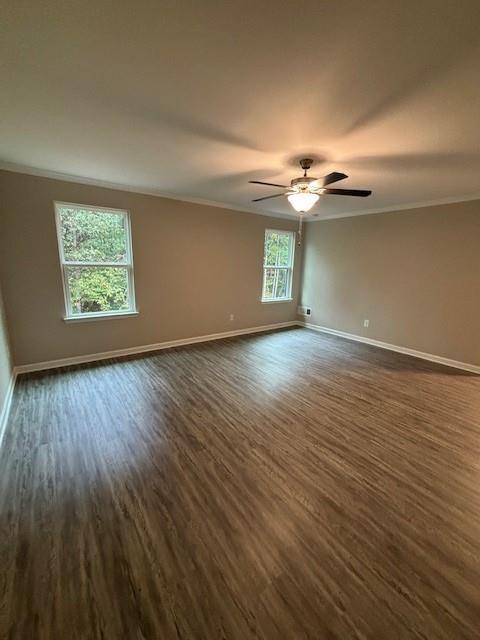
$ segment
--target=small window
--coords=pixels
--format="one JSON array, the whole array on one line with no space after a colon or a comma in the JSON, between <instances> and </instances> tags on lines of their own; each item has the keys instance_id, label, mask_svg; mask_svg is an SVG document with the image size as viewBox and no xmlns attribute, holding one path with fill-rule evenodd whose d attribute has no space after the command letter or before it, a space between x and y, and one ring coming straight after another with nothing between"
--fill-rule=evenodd
<instances>
[{"instance_id":1,"label":"small window","mask_svg":"<svg viewBox=\"0 0 480 640\"><path fill-rule=\"evenodd\" d=\"M135 312L135 304L130 223L128 211L61 203L55 203L56 219L60 259L62 271L67 319L91 318L112 315L121 315Z\"/></svg>"},{"instance_id":2,"label":"small window","mask_svg":"<svg viewBox=\"0 0 480 640\"><path fill-rule=\"evenodd\" d=\"M294 233L287 231L266 229L265 233L264 260L262 298L262 302L278 301L291 299L293 262L294 254Z\"/></svg>"}]
</instances>

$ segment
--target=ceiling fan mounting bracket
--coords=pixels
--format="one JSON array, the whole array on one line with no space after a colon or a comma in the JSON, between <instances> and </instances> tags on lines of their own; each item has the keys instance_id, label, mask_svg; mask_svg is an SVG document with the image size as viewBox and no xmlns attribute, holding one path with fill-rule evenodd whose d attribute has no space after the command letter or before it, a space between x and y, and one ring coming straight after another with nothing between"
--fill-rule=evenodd
<instances>
[{"instance_id":1,"label":"ceiling fan mounting bracket","mask_svg":"<svg viewBox=\"0 0 480 640\"><path fill-rule=\"evenodd\" d=\"M313 159L309 158L304 158L300 160L300 165L305 172L309 170L311 167L314 161Z\"/></svg>"}]
</instances>

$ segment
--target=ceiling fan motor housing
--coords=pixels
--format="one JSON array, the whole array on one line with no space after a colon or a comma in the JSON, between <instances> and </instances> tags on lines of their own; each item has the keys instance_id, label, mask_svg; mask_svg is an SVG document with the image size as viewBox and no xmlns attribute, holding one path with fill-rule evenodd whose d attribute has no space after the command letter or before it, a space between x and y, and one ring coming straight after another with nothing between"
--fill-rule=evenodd
<instances>
[{"instance_id":1,"label":"ceiling fan motor housing","mask_svg":"<svg viewBox=\"0 0 480 640\"><path fill-rule=\"evenodd\" d=\"M302 176L302 177L295 178L291 180L291 187L296 189L297 190L308 190L308 187L310 183L315 181L317 179L313 177Z\"/></svg>"}]
</instances>

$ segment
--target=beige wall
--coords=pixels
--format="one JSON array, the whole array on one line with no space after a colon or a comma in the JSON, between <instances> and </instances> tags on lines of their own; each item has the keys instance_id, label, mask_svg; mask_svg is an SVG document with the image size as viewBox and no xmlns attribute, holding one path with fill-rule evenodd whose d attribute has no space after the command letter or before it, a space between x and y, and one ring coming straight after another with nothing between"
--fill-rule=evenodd
<instances>
[{"instance_id":1,"label":"beige wall","mask_svg":"<svg viewBox=\"0 0 480 640\"><path fill-rule=\"evenodd\" d=\"M260 299L264 228L270 227L296 229L295 222L150 196L0 171L1 210L0 265L13 361L20 365L292 320L296 319L296 302L262 305ZM480 201L310 223L306 225L302 301L313 308L312 323L475 364L480 364ZM78 323L64 323L64 305L56 239L53 200L130 209L131 214L138 316ZM6 373L4 338L0 333L0 386L5 386ZM294 288L294 299L299 289L301 256L297 249ZM370 318L369 329L363 328L363 318ZM229 322L230 312L236 320Z\"/></svg>"},{"instance_id":2,"label":"beige wall","mask_svg":"<svg viewBox=\"0 0 480 640\"><path fill-rule=\"evenodd\" d=\"M0 288L0 417L1 417L5 402L7 393L9 387L12 374L12 367L10 357L6 319L3 306L2 296L2 292Z\"/></svg>"},{"instance_id":3,"label":"beige wall","mask_svg":"<svg viewBox=\"0 0 480 640\"><path fill-rule=\"evenodd\" d=\"M5 304L9 318L11 344L14 363L18 365L99 352L287 321L296 320L296 302L265 304L260 303L264 233L265 227L296 229L296 222L156 197L0 171L2 231L0 238L0 272L2 276ZM64 323L64 303L55 229L53 200L129 209L131 214L137 304L140 312L139 316L77 323ZM294 299L298 291L301 261L297 251L294 284ZM235 315L234 322L228 321L231 313Z\"/></svg>"},{"instance_id":4,"label":"beige wall","mask_svg":"<svg viewBox=\"0 0 480 640\"><path fill-rule=\"evenodd\" d=\"M304 255L302 303L312 307L312 323L473 364L480 365L480 200L411 210L307 223ZM363 321L368 317L370 327L364 330Z\"/></svg>"}]
</instances>

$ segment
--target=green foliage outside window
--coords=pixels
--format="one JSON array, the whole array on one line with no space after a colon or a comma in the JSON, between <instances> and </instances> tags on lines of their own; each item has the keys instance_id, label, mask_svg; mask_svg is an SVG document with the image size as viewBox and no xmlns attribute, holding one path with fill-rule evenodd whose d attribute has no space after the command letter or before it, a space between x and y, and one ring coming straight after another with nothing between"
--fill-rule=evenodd
<instances>
[{"instance_id":1,"label":"green foliage outside window","mask_svg":"<svg viewBox=\"0 0 480 640\"><path fill-rule=\"evenodd\" d=\"M281 266L290 267L290 254L291 236L286 234L281 234L274 231L266 233L265 238L264 267Z\"/></svg>"},{"instance_id":2,"label":"green foliage outside window","mask_svg":"<svg viewBox=\"0 0 480 640\"><path fill-rule=\"evenodd\" d=\"M126 232L125 227L126 217L120 213L98 212L87 209L78 209L62 208L61 213L63 250L65 261L94 262L108 262L121 263L126 261Z\"/></svg>"},{"instance_id":3,"label":"green foliage outside window","mask_svg":"<svg viewBox=\"0 0 480 640\"><path fill-rule=\"evenodd\" d=\"M288 233L269 230L265 234L264 259L264 273L262 297L263 300L272 300L285 298L290 295L290 287L293 245L292 240L292 235Z\"/></svg>"},{"instance_id":4,"label":"green foliage outside window","mask_svg":"<svg viewBox=\"0 0 480 640\"><path fill-rule=\"evenodd\" d=\"M126 268L92 267L67 267L72 313L81 313L128 310L128 280Z\"/></svg>"},{"instance_id":5,"label":"green foliage outside window","mask_svg":"<svg viewBox=\"0 0 480 640\"><path fill-rule=\"evenodd\" d=\"M128 310L129 306L128 252L127 245L128 238L126 229L127 217L123 213L100 211L65 206L60 208L61 236L71 310L72 314ZM76 265L67 265L73 262L90 263L92 266ZM102 266L102 263L113 264L120 266Z\"/></svg>"}]
</instances>

